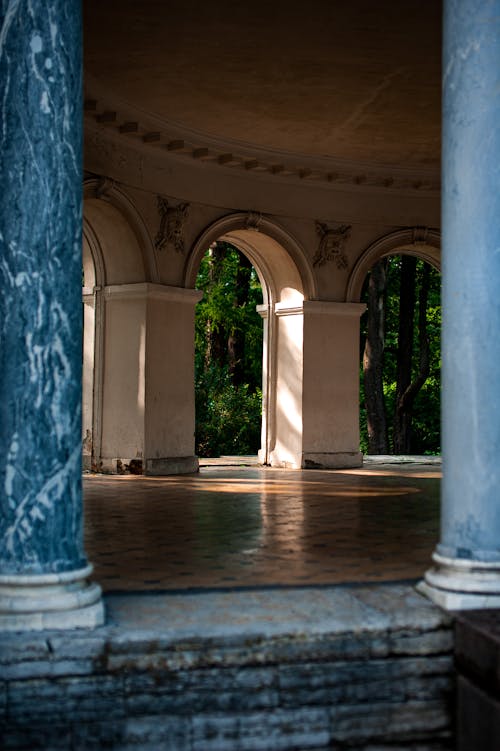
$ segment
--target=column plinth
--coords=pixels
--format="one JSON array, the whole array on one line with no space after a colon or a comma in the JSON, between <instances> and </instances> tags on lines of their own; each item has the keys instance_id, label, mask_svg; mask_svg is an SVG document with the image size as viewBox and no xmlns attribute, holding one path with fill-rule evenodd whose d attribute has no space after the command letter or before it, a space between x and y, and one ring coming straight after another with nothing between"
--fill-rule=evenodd
<instances>
[{"instance_id":1,"label":"column plinth","mask_svg":"<svg viewBox=\"0 0 500 751\"><path fill-rule=\"evenodd\" d=\"M88 577L92 571L92 565L81 569L63 573L30 576L26 575L0 575L0 630L16 631L26 629L34 630L72 628L90 628L103 624L103 609L100 586L94 583L88 583Z\"/></svg>"},{"instance_id":2,"label":"column plinth","mask_svg":"<svg viewBox=\"0 0 500 751\"><path fill-rule=\"evenodd\" d=\"M447 558L435 552L432 557L435 565L426 572L424 580L417 585L418 590L446 610L500 608L499 580L500 576L500 562L491 563L455 558Z\"/></svg>"}]
</instances>

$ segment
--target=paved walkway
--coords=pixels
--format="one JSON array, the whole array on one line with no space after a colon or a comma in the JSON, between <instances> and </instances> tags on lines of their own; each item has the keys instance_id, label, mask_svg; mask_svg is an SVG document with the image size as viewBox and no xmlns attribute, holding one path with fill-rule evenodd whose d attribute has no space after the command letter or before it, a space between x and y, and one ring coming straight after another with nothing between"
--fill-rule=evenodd
<instances>
[{"instance_id":1,"label":"paved walkway","mask_svg":"<svg viewBox=\"0 0 500 751\"><path fill-rule=\"evenodd\" d=\"M173 591L249 587L300 586L417 580L430 564L430 557L438 538L440 465L433 464L380 464L371 462L360 470L338 471L293 471L249 466L206 466L196 475L157 478L128 475L118 476L88 475L84 476L86 553L95 567L95 577L106 591Z\"/></svg>"}]
</instances>

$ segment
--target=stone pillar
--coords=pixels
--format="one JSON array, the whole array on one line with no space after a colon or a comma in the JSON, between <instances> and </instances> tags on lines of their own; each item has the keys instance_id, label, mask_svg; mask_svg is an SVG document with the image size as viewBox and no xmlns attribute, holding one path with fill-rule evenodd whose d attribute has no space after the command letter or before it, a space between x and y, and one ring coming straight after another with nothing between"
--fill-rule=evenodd
<instances>
[{"instance_id":1,"label":"stone pillar","mask_svg":"<svg viewBox=\"0 0 500 751\"><path fill-rule=\"evenodd\" d=\"M0 40L0 66L2 122L0 165L2 188L0 195L0 454L0 629L93 627L104 620L99 586L86 582L91 570L84 555L82 534L81 456L82 272L81 245L81 30L80 3L75 0L18 1L4 4Z\"/></svg>"},{"instance_id":2,"label":"stone pillar","mask_svg":"<svg viewBox=\"0 0 500 751\"><path fill-rule=\"evenodd\" d=\"M302 466L306 468L335 468L358 467L362 465L362 456L359 449L359 319L365 308L364 304L315 301L307 301L303 303L304 315L303 443L302 450Z\"/></svg>"},{"instance_id":3,"label":"stone pillar","mask_svg":"<svg viewBox=\"0 0 500 751\"><path fill-rule=\"evenodd\" d=\"M272 466L296 468L334 468L362 466L362 456L359 450L359 318L365 307L360 304L317 301L303 301L296 305L275 304L275 329L272 333L274 356L268 400L274 413L267 412L268 431L275 442L269 456Z\"/></svg>"},{"instance_id":4,"label":"stone pillar","mask_svg":"<svg viewBox=\"0 0 500 751\"><path fill-rule=\"evenodd\" d=\"M302 408L303 378L303 325L304 321L303 304L291 305L278 302L275 306L275 314L273 342L275 369L271 376L273 380L272 386L275 396L273 400L273 416L267 415L268 420L272 420L273 445L269 459L272 466L292 468L298 469L302 467L302 435L303 431Z\"/></svg>"},{"instance_id":5,"label":"stone pillar","mask_svg":"<svg viewBox=\"0 0 500 751\"><path fill-rule=\"evenodd\" d=\"M158 285L150 285L148 305L146 359L145 472L149 475L161 475L197 472L199 464L195 455L194 346L195 305L202 297L202 291Z\"/></svg>"},{"instance_id":6,"label":"stone pillar","mask_svg":"<svg viewBox=\"0 0 500 751\"><path fill-rule=\"evenodd\" d=\"M115 472L129 468L153 475L179 474L198 471L198 461L194 454L194 308L202 293L194 290L147 283L111 285L105 288L105 324L102 440L99 464L102 471Z\"/></svg>"},{"instance_id":7,"label":"stone pillar","mask_svg":"<svg viewBox=\"0 0 500 751\"><path fill-rule=\"evenodd\" d=\"M434 555L434 566L426 575L420 589L446 609L500 607L500 336L500 189L500 0L446 0L444 16L443 184L442 213L443 250L443 474L441 540Z\"/></svg>"},{"instance_id":8,"label":"stone pillar","mask_svg":"<svg viewBox=\"0 0 500 751\"><path fill-rule=\"evenodd\" d=\"M92 470L94 422L93 406L94 402L95 343L95 294L93 289L85 287L82 290L83 312L83 355L82 396L82 464L84 470Z\"/></svg>"},{"instance_id":9,"label":"stone pillar","mask_svg":"<svg viewBox=\"0 0 500 751\"><path fill-rule=\"evenodd\" d=\"M275 376L276 362L276 352L272 345L275 340L276 319L273 315L271 303L267 302L256 306L257 311L263 320L263 346L262 369L262 411L261 434L261 446L258 452L258 459L261 464L265 465L270 463L271 452L275 444L275 424L276 380Z\"/></svg>"}]
</instances>

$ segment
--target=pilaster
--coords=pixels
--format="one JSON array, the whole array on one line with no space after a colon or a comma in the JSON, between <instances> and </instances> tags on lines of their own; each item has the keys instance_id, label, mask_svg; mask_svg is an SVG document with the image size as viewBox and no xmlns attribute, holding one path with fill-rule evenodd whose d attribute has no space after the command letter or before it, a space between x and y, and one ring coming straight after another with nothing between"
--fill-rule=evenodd
<instances>
[{"instance_id":1,"label":"pilaster","mask_svg":"<svg viewBox=\"0 0 500 751\"><path fill-rule=\"evenodd\" d=\"M198 461L194 454L194 308L202 293L195 290L148 283L113 285L105 288L105 362L104 367L102 449L99 464L104 471L115 472L134 465L145 474L162 475L195 472L198 468Z\"/></svg>"},{"instance_id":2,"label":"pilaster","mask_svg":"<svg viewBox=\"0 0 500 751\"><path fill-rule=\"evenodd\" d=\"M278 303L274 306L275 322L274 328L275 348L275 372L273 428L273 447L270 453L270 462L272 466L285 467L298 469L302 467L302 436L303 428L302 405L303 373L303 333L304 325L303 305L302 300L299 304Z\"/></svg>"},{"instance_id":3,"label":"pilaster","mask_svg":"<svg viewBox=\"0 0 500 751\"><path fill-rule=\"evenodd\" d=\"M362 465L362 456L359 449L359 319L365 308L364 304L320 301L305 301L303 305L304 313L304 373L303 396L303 434L302 465L306 468L335 468L358 467Z\"/></svg>"}]
</instances>

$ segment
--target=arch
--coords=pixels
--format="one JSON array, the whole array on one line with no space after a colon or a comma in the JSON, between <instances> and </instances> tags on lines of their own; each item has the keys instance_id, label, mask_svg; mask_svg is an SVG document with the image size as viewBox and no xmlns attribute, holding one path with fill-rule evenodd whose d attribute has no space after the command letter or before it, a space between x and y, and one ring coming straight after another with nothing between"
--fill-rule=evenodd
<instances>
[{"instance_id":1,"label":"arch","mask_svg":"<svg viewBox=\"0 0 500 751\"><path fill-rule=\"evenodd\" d=\"M94 261L98 255L102 263L102 275L101 284L117 284L147 281L158 282L159 278L153 244L145 224L130 198L111 180L100 178L92 178L85 181L83 193L84 235L93 251ZM96 271L99 276L99 271L96 263Z\"/></svg>"},{"instance_id":2,"label":"arch","mask_svg":"<svg viewBox=\"0 0 500 751\"><path fill-rule=\"evenodd\" d=\"M87 218L83 217L82 259L84 286L88 292L92 291L94 287L102 287L105 283L105 266L100 243L98 238Z\"/></svg>"},{"instance_id":3,"label":"arch","mask_svg":"<svg viewBox=\"0 0 500 751\"><path fill-rule=\"evenodd\" d=\"M302 411L302 352L298 355L295 350L303 340L303 300L316 298L315 280L303 250L294 238L274 221L257 214L240 212L219 219L202 232L191 251L185 266L184 283L187 288L195 287L198 270L203 255L214 242L222 240L232 244L247 256L257 271L262 287L264 302L258 309L263 319L262 399L261 445L259 460L264 464L282 462L285 454L295 466L300 466L298 446L301 442ZM297 413L301 429L293 430L288 427L290 414L290 398L295 406L292 412ZM280 447L280 459L276 452L276 445Z\"/></svg>"},{"instance_id":4,"label":"arch","mask_svg":"<svg viewBox=\"0 0 500 751\"><path fill-rule=\"evenodd\" d=\"M92 469L95 454L100 448L100 412L102 369L102 301L101 293L104 277L104 267L99 244L91 228L84 221L82 251L83 283L82 295L83 309L82 413L82 464L84 469Z\"/></svg>"},{"instance_id":5,"label":"arch","mask_svg":"<svg viewBox=\"0 0 500 751\"><path fill-rule=\"evenodd\" d=\"M378 260L389 255L413 255L427 262L437 270L441 271L440 248L440 234L437 230L418 227L398 230L380 238L368 247L357 261L350 275L346 292L346 302L360 302L362 290L365 279L369 271Z\"/></svg>"},{"instance_id":6,"label":"arch","mask_svg":"<svg viewBox=\"0 0 500 751\"><path fill-rule=\"evenodd\" d=\"M103 415L105 379L113 376L112 368L105 366L108 343L107 337L105 293L106 286L142 282L158 278L151 239L141 218L129 197L110 180L92 177L84 182L82 266L84 282L83 295L84 333L83 344L83 389L82 394L83 464L87 469L100 464L103 441Z\"/></svg>"},{"instance_id":7,"label":"arch","mask_svg":"<svg viewBox=\"0 0 500 751\"><path fill-rule=\"evenodd\" d=\"M273 220L258 214L240 212L223 217L216 221L204 230L195 243L187 259L184 271L184 287L195 288L198 269L203 255L213 242L223 240L232 243L248 256L258 273L260 278L264 278L274 303L317 299L316 281L304 252L299 243L283 228Z\"/></svg>"}]
</instances>

